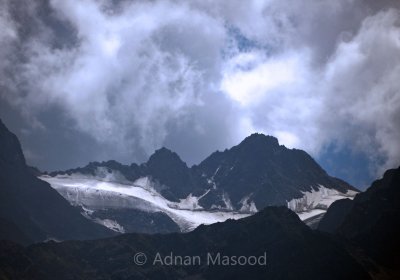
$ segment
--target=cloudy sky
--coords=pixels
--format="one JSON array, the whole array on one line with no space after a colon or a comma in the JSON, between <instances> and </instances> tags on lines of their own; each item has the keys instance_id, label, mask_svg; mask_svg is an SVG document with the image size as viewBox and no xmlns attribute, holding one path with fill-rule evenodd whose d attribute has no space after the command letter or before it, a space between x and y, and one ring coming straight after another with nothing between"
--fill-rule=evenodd
<instances>
[{"instance_id":1,"label":"cloudy sky","mask_svg":"<svg viewBox=\"0 0 400 280\"><path fill-rule=\"evenodd\" d=\"M63 169L85 165L89 161L115 159L124 163L143 162L159 147L165 146L175 151L190 165L198 163L213 151L232 147L254 131L276 136L284 146L305 149L330 173L340 177L361 188L366 186L385 169L400 165L400 1L350 0L331 1L281 0L194 0L190 1L124 0L35 1L21 0L0 0L0 116L9 128L19 136L28 162L44 170Z\"/></svg>"}]
</instances>

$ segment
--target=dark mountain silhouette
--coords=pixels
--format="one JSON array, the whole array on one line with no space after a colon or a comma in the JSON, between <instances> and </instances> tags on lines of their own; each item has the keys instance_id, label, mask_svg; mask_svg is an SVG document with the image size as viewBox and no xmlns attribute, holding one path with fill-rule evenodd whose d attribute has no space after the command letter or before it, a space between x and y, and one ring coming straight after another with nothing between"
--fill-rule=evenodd
<instances>
[{"instance_id":1,"label":"dark mountain silhouette","mask_svg":"<svg viewBox=\"0 0 400 280\"><path fill-rule=\"evenodd\" d=\"M177 198L184 198L195 190L197 182L191 171L178 155L166 148L161 148L152 155L144 166L146 170L144 173L147 174L156 179L161 183L169 188L162 192L163 196L171 200L177 200Z\"/></svg>"},{"instance_id":2,"label":"dark mountain silhouette","mask_svg":"<svg viewBox=\"0 0 400 280\"><path fill-rule=\"evenodd\" d=\"M324 216L319 223L317 228L322 231L331 233L335 233L338 228L344 221L347 215L350 211L353 205L353 201L349 199L342 199L340 200L334 201L328 209Z\"/></svg>"},{"instance_id":3,"label":"dark mountain silhouette","mask_svg":"<svg viewBox=\"0 0 400 280\"><path fill-rule=\"evenodd\" d=\"M379 266L375 274L381 275L381 279L399 279L400 275L400 178L400 168L386 171L382 179L377 180L363 193L357 194L353 201L337 201L328 209L327 213L319 225L319 229L332 233L351 241L352 246L363 249L361 250Z\"/></svg>"},{"instance_id":4,"label":"dark mountain silhouette","mask_svg":"<svg viewBox=\"0 0 400 280\"><path fill-rule=\"evenodd\" d=\"M32 169L27 166L21 148L20 144L16 136L8 130L0 119L0 225L0 239L10 239L24 244L41 241L51 238L64 240L67 239L83 239L98 238L113 235L110 231L99 225L93 223L87 220L47 183L36 178L32 173Z\"/></svg>"},{"instance_id":5,"label":"dark mountain silhouette","mask_svg":"<svg viewBox=\"0 0 400 280\"><path fill-rule=\"evenodd\" d=\"M308 279L371 279L363 269L354 259L331 238L309 228L300 221L296 214L284 207L269 207L253 216L236 221L231 220L207 226L201 226L191 233L158 235L129 234L109 239L90 241L73 241L58 243L51 242L31 246L25 249L10 242L0 242L0 275L14 279L180 279ZM224 256L262 256L266 254L266 265L238 265L234 266L206 265L207 253L215 255L219 253ZM158 252L161 256L167 256L172 253L176 256L200 256L202 262L193 266L153 265L154 259ZM142 266L134 265L132 256L141 251L147 255L148 262Z\"/></svg>"}]
</instances>

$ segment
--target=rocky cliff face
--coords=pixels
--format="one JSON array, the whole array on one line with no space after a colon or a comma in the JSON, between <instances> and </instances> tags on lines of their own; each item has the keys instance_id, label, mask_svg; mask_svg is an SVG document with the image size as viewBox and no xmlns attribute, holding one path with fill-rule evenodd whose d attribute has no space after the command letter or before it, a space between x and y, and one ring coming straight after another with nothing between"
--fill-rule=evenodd
<instances>
[{"instance_id":1,"label":"rocky cliff face","mask_svg":"<svg viewBox=\"0 0 400 280\"><path fill-rule=\"evenodd\" d=\"M112 235L112 232L105 228L95 224L89 221L82 216L78 210L73 207L56 191L47 183L40 180L34 176L26 165L19 141L16 136L9 131L0 120L0 220L2 224L0 231L0 239L10 239L24 244L51 239L86 239L103 237Z\"/></svg>"}]
</instances>

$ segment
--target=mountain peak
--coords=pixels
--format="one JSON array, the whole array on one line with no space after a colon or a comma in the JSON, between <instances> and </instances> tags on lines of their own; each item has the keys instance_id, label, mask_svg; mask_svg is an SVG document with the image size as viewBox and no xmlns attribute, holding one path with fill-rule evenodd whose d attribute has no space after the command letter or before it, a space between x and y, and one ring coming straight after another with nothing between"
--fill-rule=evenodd
<instances>
[{"instance_id":1,"label":"mountain peak","mask_svg":"<svg viewBox=\"0 0 400 280\"><path fill-rule=\"evenodd\" d=\"M279 146L279 142L277 138L273 136L267 135L265 135L261 133L254 133L244 139L239 145L264 145L266 144L272 146Z\"/></svg>"},{"instance_id":2,"label":"mountain peak","mask_svg":"<svg viewBox=\"0 0 400 280\"><path fill-rule=\"evenodd\" d=\"M187 165L180 159L179 155L165 147L162 147L154 152L150 157L147 164L150 165L154 164L155 162L172 163L177 164L182 164Z\"/></svg>"},{"instance_id":3,"label":"mountain peak","mask_svg":"<svg viewBox=\"0 0 400 280\"><path fill-rule=\"evenodd\" d=\"M161 193L167 198L171 200L178 201L178 198L185 197L191 192L189 186L192 186L190 171L185 162L183 162L179 156L174 152L164 147L163 148L156 150L154 154L150 156L149 160L146 164L147 170L146 172L156 179L161 183L167 186L173 186L176 193L166 192Z\"/></svg>"},{"instance_id":4,"label":"mountain peak","mask_svg":"<svg viewBox=\"0 0 400 280\"><path fill-rule=\"evenodd\" d=\"M165 147L161 147L161 148L156 150L155 153L155 154L159 153L157 154L174 154L174 152L169 149Z\"/></svg>"}]
</instances>

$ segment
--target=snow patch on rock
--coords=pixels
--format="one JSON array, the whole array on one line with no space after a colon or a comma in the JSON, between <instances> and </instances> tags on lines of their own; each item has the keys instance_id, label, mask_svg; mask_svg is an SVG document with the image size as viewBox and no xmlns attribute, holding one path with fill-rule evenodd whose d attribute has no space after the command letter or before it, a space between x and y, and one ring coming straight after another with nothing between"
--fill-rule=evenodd
<instances>
[{"instance_id":1,"label":"snow patch on rock","mask_svg":"<svg viewBox=\"0 0 400 280\"><path fill-rule=\"evenodd\" d=\"M123 233L125 233L125 231L123 227L115 221L113 220L107 219L103 219L95 218L97 219L93 219L93 221L106 227L116 232Z\"/></svg>"},{"instance_id":2,"label":"snow patch on rock","mask_svg":"<svg viewBox=\"0 0 400 280\"><path fill-rule=\"evenodd\" d=\"M234 209L228 194L229 193L223 192L222 199L225 205L225 209L227 210L231 210L232 211Z\"/></svg>"},{"instance_id":3,"label":"snow patch on rock","mask_svg":"<svg viewBox=\"0 0 400 280\"><path fill-rule=\"evenodd\" d=\"M241 205L240 212L256 213L258 211L254 202L255 201L250 201L252 194L249 194L241 199L239 203L241 203L242 207Z\"/></svg>"},{"instance_id":4,"label":"snow patch on rock","mask_svg":"<svg viewBox=\"0 0 400 280\"><path fill-rule=\"evenodd\" d=\"M304 197L293 199L287 202L287 207L293 211L297 213L302 220L308 219L314 216L319 215L325 213L328 208L334 201L347 198L353 199L357 192L349 190L345 193L340 192L334 189L327 188L322 185L318 185L317 189L312 188L311 191L302 192Z\"/></svg>"},{"instance_id":5,"label":"snow patch on rock","mask_svg":"<svg viewBox=\"0 0 400 280\"><path fill-rule=\"evenodd\" d=\"M303 192L303 197L291 200L287 202L287 207L292 210L296 212L301 212L308 211L314 209L320 209L325 210L335 201L341 199L348 198L352 199L355 195L357 193L353 191L349 191L346 193L342 193L334 189L330 189L320 185L316 191L314 188L310 191Z\"/></svg>"},{"instance_id":6,"label":"snow patch on rock","mask_svg":"<svg viewBox=\"0 0 400 280\"><path fill-rule=\"evenodd\" d=\"M201 210L204 208L200 205L199 204L199 200L201 199L208 194L210 190L207 190L204 194L198 197L194 196L191 194L190 194L184 199L180 199L180 202L178 203L172 202L168 204L169 207L177 209L186 210Z\"/></svg>"},{"instance_id":7,"label":"snow patch on rock","mask_svg":"<svg viewBox=\"0 0 400 280\"><path fill-rule=\"evenodd\" d=\"M220 205L215 205L214 203L211 207L211 209L216 210L216 209L220 210L229 211L234 211L234 208L230 199L228 193L224 192L223 191L221 199L224 204L224 206Z\"/></svg>"}]
</instances>

